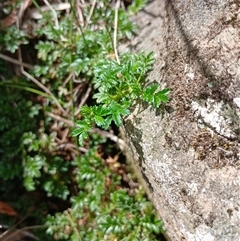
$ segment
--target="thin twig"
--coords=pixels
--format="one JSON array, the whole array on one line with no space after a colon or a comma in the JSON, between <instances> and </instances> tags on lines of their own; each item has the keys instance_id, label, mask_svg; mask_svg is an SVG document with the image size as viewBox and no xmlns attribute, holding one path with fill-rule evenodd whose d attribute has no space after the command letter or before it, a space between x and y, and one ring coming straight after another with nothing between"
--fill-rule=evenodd
<instances>
[{"instance_id":1,"label":"thin twig","mask_svg":"<svg viewBox=\"0 0 240 241\"><path fill-rule=\"evenodd\" d=\"M94 0L94 2L92 4L89 15L87 19L86 25L85 28L86 30L91 19L93 12L94 11L97 0Z\"/></svg>"},{"instance_id":2,"label":"thin twig","mask_svg":"<svg viewBox=\"0 0 240 241\"><path fill-rule=\"evenodd\" d=\"M105 131L98 128L94 128L89 132L94 133L95 133L101 136L109 139L113 141L119 145L120 150L124 150L126 146L126 143L120 138L115 135L110 133L110 132ZM76 126L75 125L71 120L68 120L60 116L58 116L52 113L48 112L47 111L47 115L51 117L56 120L61 121L67 124L72 127Z\"/></svg>"},{"instance_id":3,"label":"thin twig","mask_svg":"<svg viewBox=\"0 0 240 241\"><path fill-rule=\"evenodd\" d=\"M107 138L113 141L118 144L118 145L120 149L120 150L124 150L126 146L126 143L122 139L115 135L110 133L110 132L105 131L97 128L93 128L90 132L96 133L103 137Z\"/></svg>"},{"instance_id":4,"label":"thin twig","mask_svg":"<svg viewBox=\"0 0 240 241\"><path fill-rule=\"evenodd\" d=\"M66 114L68 114L63 108L60 104L56 98L52 93L52 92L36 79L27 72L24 69L22 58L21 47L19 47L18 50L18 59L20 67L20 70L22 74L32 81L43 90L52 97L52 98L56 103L56 104L61 111ZM45 0L44 1L53 12L56 16L56 20L57 19L57 15L55 11L52 7L48 2L49 1ZM19 16L17 23L17 27L20 28L20 25L21 19L19 18L23 16ZM23 15L23 11L25 10L26 4L22 7L22 12L18 15ZM24 3L28 3L31 1L29 0L28 0ZM57 20L57 24L58 26L58 22Z\"/></svg>"},{"instance_id":5,"label":"thin twig","mask_svg":"<svg viewBox=\"0 0 240 241\"><path fill-rule=\"evenodd\" d=\"M30 10L28 14L29 14L30 18L37 19L41 19L43 17L42 14L44 12L49 10L49 7L47 6L41 6L41 8L40 9L34 8ZM57 11L67 10L71 7L69 3L58 3L60 4L55 4L54 6L54 10Z\"/></svg>"},{"instance_id":6,"label":"thin twig","mask_svg":"<svg viewBox=\"0 0 240 241\"><path fill-rule=\"evenodd\" d=\"M2 240L2 238L12 231L16 228L17 228L17 226L23 222L23 221L29 217L29 214L28 214L24 217L20 219L22 220L20 220L13 226L8 229L3 233L0 235L0 240Z\"/></svg>"},{"instance_id":7,"label":"thin twig","mask_svg":"<svg viewBox=\"0 0 240 241\"><path fill-rule=\"evenodd\" d=\"M68 148L75 149L73 150L77 149L82 152L84 153L88 152L88 149L87 149L83 147L77 146L73 144L69 143L61 143L63 144L58 144L57 148L56 146L57 149Z\"/></svg>"},{"instance_id":8,"label":"thin twig","mask_svg":"<svg viewBox=\"0 0 240 241\"><path fill-rule=\"evenodd\" d=\"M69 115L64 109L53 94L52 93L52 92L36 79L23 69L21 69L21 73L25 76L32 81L42 89L48 94L50 95L55 102L59 109L60 110L64 113L64 114Z\"/></svg>"},{"instance_id":9,"label":"thin twig","mask_svg":"<svg viewBox=\"0 0 240 241\"><path fill-rule=\"evenodd\" d=\"M75 112L74 115L77 116L79 114L80 110L80 108L84 105L90 94L92 89L91 86L89 86L86 92L85 93L85 94L81 100L80 104L79 104L78 108Z\"/></svg>"},{"instance_id":10,"label":"thin twig","mask_svg":"<svg viewBox=\"0 0 240 241\"><path fill-rule=\"evenodd\" d=\"M24 2L23 0L20 6L19 13L18 11L17 25L19 29L20 27L21 26L24 13L28 6L30 6L31 2L31 0L25 0Z\"/></svg>"},{"instance_id":11,"label":"thin twig","mask_svg":"<svg viewBox=\"0 0 240 241\"><path fill-rule=\"evenodd\" d=\"M56 28L59 29L59 24L56 10L52 7L52 6L47 0L43 0L44 2L51 11L52 11L55 22ZM60 35L60 37L62 41L66 41L67 40L64 36Z\"/></svg>"},{"instance_id":12,"label":"thin twig","mask_svg":"<svg viewBox=\"0 0 240 241\"><path fill-rule=\"evenodd\" d=\"M21 64L20 67L20 69L21 73L33 82L48 94L50 95L55 102L59 109L60 110L66 115L69 115L63 108L56 98L48 88L46 87L40 82L32 76L27 72L24 70L24 66ZM19 62L22 63L22 58L21 49L19 46L18 53L18 58Z\"/></svg>"},{"instance_id":13,"label":"thin twig","mask_svg":"<svg viewBox=\"0 0 240 241\"><path fill-rule=\"evenodd\" d=\"M39 240L38 238L31 233L30 233L25 230L29 230L39 228L43 228L47 226L45 225L36 225L32 226L24 227L23 228L15 230L8 236L5 239L3 236L3 241L13 240L13 238L19 234L23 235L25 237L30 237L30 238L35 240ZM15 239L17 239L16 237Z\"/></svg>"},{"instance_id":14,"label":"thin twig","mask_svg":"<svg viewBox=\"0 0 240 241\"><path fill-rule=\"evenodd\" d=\"M117 62L118 62L119 65L120 63L120 62L117 49L117 36L118 20L118 11L120 4L120 0L117 0L115 7L115 11L114 26L114 50Z\"/></svg>"},{"instance_id":15,"label":"thin twig","mask_svg":"<svg viewBox=\"0 0 240 241\"><path fill-rule=\"evenodd\" d=\"M76 235L78 236L78 240L81 241L82 240L80 235L76 227L76 225L73 221L71 216L68 211L69 210L64 211L64 212L67 216L67 218L71 225Z\"/></svg>"},{"instance_id":16,"label":"thin twig","mask_svg":"<svg viewBox=\"0 0 240 241\"><path fill-rule=\"evenodd\" d=\"M82 4L85 5L86 4L84 0L82 0Z\"/></svg>"},{"instance_id":17,"label":"thin twig","mask_svg":"<svg viewBox=\"0 0 240 241\"><path fill-rule=\"evenodd\" d=\"M73 76L75 74L72 72L71 72L66 79L63 84L64 87Z\"/></svg>"},{"instance_id":18,"label":"thin twig","mask_svg":"<svg viewBox=\"0 0 240 241\"><path fill-rule=\"evenodd\" d=\"M79 29L78 25L84 26L84 19L81 7L81 3L80 5L79 0L75 3L75 5L76 9L78 18L78 24L76 25ZM80 29L77 30L81 33Z\"/></svg>"},{"instance_id":19,"label":"thin twig","mask_svg":"<svg viewBox=\"0 0 240 241\"><path fill-rule=\"evenodd\" d=\"M80 23L77 21L77 26L79 30L80 34L81 33L83 40L83 41L87 48L88 48L88 46L85 38L84 31ZM75 19L76 18L77 19L76 13L74 9L74 7L70 1L71 9L73 11ZM81 9L80 10L81 12Z\"/></svg>"},{"instance_id":20,"label":"thin twig","mask_svg":"<svg viewBox=\"0 0 240 241\"><path fill-rule=\"evenodd\" d=\"M44 223L44 225L36 225L24 227L19 230L29 230L42 228L46 228L47 227Z\"/></svg>"},{"instance_id":21,"label":"thin twig","mask_svg":"<svg viewBox=\"0 0 240 241\"><path fill-rule=\"evenodd\" d=\"M10 62L14 64L21 65L26 68L31 69L33 69L33 66L29 64L22 62L20 62L20 61L5 55L0 53L0 58L6 61Z\"/></svg>"},{"instance_id":22,"label":"thin twig","mask_svg":"<svg viewBox=\"0 0 240 241\"><path fill-rule=\"evenodd\" d=\"M56 11L55 10L52 6L47 0L43 0L44 2L52 12L53 14L53 16L55 20L55 24L57 28L58 29L59 29L59 25Z\"/></svg>"},{"instance_id":23,"label":"thin twig","mask_svg":"<svg viewBox=\"0 0 240 241\"><path fill-rule=\"evenodd\" d=\"M47 115L56 120L61 121L65 123L69 126L72 127L76 125L74 124L73 121L66 119L62 117L49 112L47 112Z\"/></svg>"}]
</instances>

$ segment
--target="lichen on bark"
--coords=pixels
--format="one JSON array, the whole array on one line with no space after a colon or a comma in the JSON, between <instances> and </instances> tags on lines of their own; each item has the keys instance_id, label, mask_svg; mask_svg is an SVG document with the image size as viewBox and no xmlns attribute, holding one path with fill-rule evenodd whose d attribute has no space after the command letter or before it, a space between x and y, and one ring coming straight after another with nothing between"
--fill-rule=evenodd
<instances>
[{"instance_id":1,"label":"lichen on bark","mask_svg":"<svg viewBox=\"0 0 240 241\"><path fill-rule=\"evenodd\" d=\"M240 24L239 1L171 0L166 1L165 11L158 11L163 2L156 0L151 2L139 18L143 23L144 15L149 25L143 24L143 29L139 36L145 40L140 42L138 37L133 42L137 49L155 50L156 56L156 63L153 70L149 75L150 81L156 81L172 90L170 101L162 110L160 114L150 108L144 110L139 113L135 111L126 121L139 118L138 122L130 122L142 134L138 141L131 139L131 130L126 126L124 127L128 133L128 141L137 164L139 156L143 157L141 163L141 169L151 186L150 194L160 216L164 221L168 236L172 240L194 240L208 241L239 240L240 226L240 205L239 201L240 171L240 139L239 135L240 117L240 55L240 38L239 33ZM151 18L146 13L150 13L152 8L155 16Z\"/></svg>"}]
</instances>

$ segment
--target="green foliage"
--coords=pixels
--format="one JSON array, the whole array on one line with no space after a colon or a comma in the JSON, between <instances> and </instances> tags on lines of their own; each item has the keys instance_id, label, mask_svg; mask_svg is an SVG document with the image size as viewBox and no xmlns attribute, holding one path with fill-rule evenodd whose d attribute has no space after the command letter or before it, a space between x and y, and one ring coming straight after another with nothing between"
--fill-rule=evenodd
<instances>
[{"instance_id":1,"label":"green foliage","mask_svg":"<svg viewBox=\"0 0 240 241\"><path fill-rule=\"evenodd\" d=\"M24 31L18 29L14 26L10 26L7 31L4 32L2 36L3 36L3 45L5 45L7 50L13 53L18 49L21 44L26 44L28 43L27 36Z\"/></svg>"},{"instance_id":2,"label":"green foliage","mask_svg":"<svg viewBox=\"0 0 240 241\"><path fill-rule=\"evenodd\" d=\"M54 24L49 24L50 20L52 22L51 14L49 13L44 14L44 18L39 21L39 27L35 32L37 36L44 36L48 39L40 42L35 46L38 51L38 57L41 61L41 65L36 66L33 73L37 76L42 76L43 80L58 78L64 78L69 73L74 73L77 75L84 74L88 81L92 76L92 68L98 60L100 58L105 58L108 54L112 54L113 49L112 44L111 27L114 20L114 10L108 1L100 1L96 8L89 24L89 28L83 31L79 26L73 24L72 19L67 15L61 18L58 29ZM125 38L130 35L134 29L134 24L128 19L126 11L120 10L119 16L119 26L121 26L119 33L119 40ZM86 17L90 15L90 10L88 7L84 13ZM94 26L95 31L91 31ZM104 28L101 26L107 26Z\"/></svg>"},{"instance_id":3,"label":"green foliage","mask_svg":"<svg viewBox=\"0 0 240 241\"><path fill-rule=\"evenodd\" d=\"M18 157L21 153L21 138L26 131L33 130L36 128L36 121L34 118L38 113L38 106L33 104L32 102L23 97L23 93L20 91L5 87L0 87L0 147L0 177L6 180L12 179L15 177L21 177L23 170L20 161L19 163Z\"/></svg>"},{"instance_id":4,"label":"green foliage","mask_svg":"<svg viewBox=\"0 0 240 241\"><path fill-rule=\"evenodd\" d=\"M161 103L162 102L168 102L168 99L169 89L164 89L160 91L156 92L159 86L157 85L159 84L154 84L144 89L142 96L143 100L147 101L149 103L153 104L153 105L156 109Z\"/></svg>"},{"instance_id":5,"label":"green foliage","mask_svg":"<svg viewBox=\"0 0 240 241\"><path fill-rule=\"evenodd\" d=\"M157 240L154 235L162 232L162 222L157 219L152 206L145 198L141 189L137 189L135 196L130 196L125 189L111 189L115 186L120 185L120 181L117 175L112 172L108 167L104 166L101 159L95 153L93 149L73 163L76 168L76 180L80 191L78 195L71 198L72 205L70 209L63 213L59 213L54 216L48 216L48 228L47 232L55 235L55 238L69 240L73 241L78 240L89 240L93 241L104 240L125 240L127 241L146 240L152 241ZM110 186L105 184L107 179L112 181ZM101 168L101 172L97 171Z\"/></svg>"},{"instance_id":6,"label":"green foliage","mask_svg":"<svg viewBox=\"0 0 240 241\"><path fill-rule=\"evenodd\" d=\"M69 194L68 186L69 180L66 174L69 168L69 163L65 161L59 156L52 156L52 152L55 150L56 144L55 139L56 133L52 132L49 136L45 133L37 137L33 132L27 132L29 133L24 133L22 141L23 146L22 151L23 149L23 157L24 174L23 172L24 180L24 185L28 191L32 191L36 189L36 185L37 186L41 185L41 188L45 190L48 196L54 196L66 200Z\"/></svg>"},{"instance_id":7,"label":"green foliage","mask_svg":"<svg viewBox=\"0 0 240 241\"><path fill-rule=\"evenodd\" d=\"M157 109L160 104L168 101L168 89L161 90L158 84L146 84L146 76L154 61L153 53L146 53L132 54L128 52L120 54L120 65L116 60L116 54L113 47L113 31L115 10L110 0L98 0L91 15L91 1L87 1L82 11L83 23L79 19L78 12L74 5L74 1L69 1L71 8L66 12L57 11L57 21L50 10L41 13L43 17L36 21L31 19L37 27L32 30L30 38L26 32L13 26L0 30L0 37L1 49L5 54L8 50L13 53L20 47L24 58L23 45L29 43L26 59L37 56L33 61L34 68L30 71L26 69L33 78L29 80L12 76L11 71L4 71L8 68L0 66L2 73L0 85L0 159L0 180L9 181L14 178L19 178L28 192L44 192L47 196L71 201L71 207L64 212L48 217L48 233L52 234L54 239L77 240L157 240L156 235L162 232L162 222L157 219L152 206L146 199L141 188L134 190L133 194L129 195L129 190L122 187L121 176L98 155L98 148L103 148L104 139L90 133L95 125L107 130L113 123L120 126L124 117L130 114L131 107L138 101L146 101ZM116 38L118 43L130 39L137 29L136 25L128 17L140 10L145 4L147 0L136 0L126 9L119 8L118 17L118 30ZM84 99L80 90L82 84L93 87L92 94L93 99L81 107L80 114L76 110L79 105L79 97ZM85 154L81 154L78 146L74 144L73 137L78 137L79 145L84 145L88 150ZM71 136L62 139L59 133L66 130L69 134L73 128ZM33 5L38 8L43 6L43 1L34 0ZM50 94L54 95L65 111L59 110L54 99ZM4 7L3 11L8 15L13 9ZM70 154L64 149L68 144L72 145ZM7 192L8 186L1 186L1 192ZM41 86L46 86L50 92L45 93ZM35 79L34 84L29 81ZM74 121L75 126L70 125ZM34 46L34 50L29 47Z\"/></svg>"},{"instance_id":8,"label":"green foliage","mask_svg":"<svg viewBox=\"0 0 240 241\"><path fill-rule=\"evenodd\" d=\"M93 82L96 92L93 96L96 101L97 105L91 106L85 106L81 108L81 113L84 119L76 122L77 127L72 133L73 136L78 136L79 143L83 146L84 139L88 138L88 131L90 130L93 123L107 130L113 121L119 127L122 123L122 117L130 114L129 108L133 105L134 101L139 99L146 101L151 104L156 108L163 102L167 102L168 100L169 89L165 89L158 91L159 85L155 83L145 88L145 80L147 72L151 69L154 61L153 52L146 55L143 52L139 54L132 54L126 53L121 56L121 62L119 65L117 61L101 59L96 65L94 69L94 77Z\"/></svg>"},{"instance_id":9,"label":"green foliage","mask_svg":"<svg viewBox=\"0 0 240 241\"><path fill-rule=\"evenodd\" d=\"M136 0L128 7L128 11L129 10L131 14L135 14L145 6L147 2L147 0Z\"/></svg>"}]
</instances>

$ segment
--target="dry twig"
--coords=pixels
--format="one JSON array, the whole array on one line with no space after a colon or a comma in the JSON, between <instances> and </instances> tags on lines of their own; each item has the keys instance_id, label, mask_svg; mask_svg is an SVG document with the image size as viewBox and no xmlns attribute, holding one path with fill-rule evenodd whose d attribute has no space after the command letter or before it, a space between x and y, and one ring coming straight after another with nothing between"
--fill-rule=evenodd
<instances>
[{"instance_id":1,"label":"dry twig","mask_svg":"<svg viewBox=\"0 0 240 241\"><path fill-rule=\"evenodd\" d=\"M37 8L34 8L30 10L28 14L30 18L37 19L41 19L43 16L42 15ZM71 5L68 3L58 3L60 4L55 4L53 8L54 8L55 11L59 11L66 10L70 9ZM41 6L41 12L44 12L49 10L49 7L47 6Z\"/></svg>"},{"instance_id":2,"label":"dry twig","mask_svg":"<svg viewBox=\"0 0 240 241\"><path fill-rule=\"evenodd\" d=\"M0 53L0 58L2 58L2 59L11 63L16 64L21 66L21 65L26 68L31 69L33 69L33 66L29 64L22 62L20 62L20 61L5 55Z\"/></svg>"},{"instance_id":3,"label":"dry twig","mask_svg":"<svg viewBox=\"0 0 240 241\"><path fill-rule=\"evenodd\" d=\"M70 216L69 210L67 210L63 212L65 213L67 218L73 229L75 234L78 236L78 240L81 241L82 240L80 235L76 227L76 225L72 219L71 214Z\"/></svg>"},{"instance_id":4,"label":"dry twig","mask_svg":"<svg viewBox=\"0 0 240 241\"><path fill-rule=\"evenodd\" d=\"M77 15L78 15L79 26L84 26L84 19L83 14L81 9L81 5L79 2L78 4L79 0L77 1L75 6L76 6ZM80 32L81 32L80 28L79 31Z\"/></svg>"},{"instance_id":5,"label":"dry twig","mask_svg":"<svg viewBox=\"0 0 240 241\"><path fill-rule=\"evenodd\" d=\"M80 108L84 105L90 94L92 89L91 86L89 86L83 97L84 98L82 98L77 110L75 111L74 115L77 116L79 114L80 110Z\"/></svg>"},{"instance_id":6,"label":"dry twig","mask_svg":"<svg viewBox=\"0 0 240 241\"><path fill-rule=\"evenodd\" d=\"M94 0L94 2L92 4L89 15L87 19L86 26L85 24L85 28L86 30L90 21L95 7L97 0Z\"/></svg>"},{"instance_id":7,"label":"dry twig","mask_svg":"<svg viewBox=\"0 0 240 241\"><path fill-rule=\"evenodd\" d=\"M52 6L47 0L43 0L44 2L51 11L52 11L55 22L55 24L57 28L58 30L59 28L59 26L57 14L55 10Z\"/></svg>"},{"instance_id":8,"label":"dry twig","mask_svg":"<svg viewBox=\"0 0 240 241\"><path fill-rule=\"evenodd\" d=\"M22 74L33 82L38 86L44 91L51 96L53 100L54 100L56 104L60 111L61 110L65 115L69 115L64 109L53 94L52 93L51 91L40 82L32 76L27 72L24 70L24 66L22 64L22 56L21 49L19 46L18 53L18 60L21 64L20 65L20 70Z\"/></svg>"},{"instance_id":9,"label":"dry twig","mask_svg":"<svg viewBox=\"0 0 240 241\"><path fill-rule=\"evenodd\" d=\"M120 0L117 0L115 7L115 12L114 27L114 50L117 62L118 62L119 65L120 63L120 62L117 49L117 36L118 20L118 11L120 4Z\"/></svg>"},{"instance_id":10,"label":"dry twig","mask_svg":"<svg viewBox=\"0 0 240 241\"><path fill-rule=\"evenodd\" d=\"M101 136L109 139L115 142L119 146L120 150L124 150L126 146L125 142L122 139L111 133L100 129L98 128L94 128L89 132L99 134ZM73 122L70 120L64 119L66 118L61 117L49 112L47 112L47 115L59 121L61 121L67 124L72 127L76 126L75 125L74 122Z\"/></svg>"},{"instance_id":11,"label":"dry twig","mask_svg":"<svg viewBox=\"0 0 240 241\"><path fill-rule=\"evenodd\" d=\"M124 150L126 146L126 143L123 141L125 140L123 140L117 136L109 132L102 130L98 128L93 128L93 130L89 132L91 132L96 133L103 137L107 138L113 141L118 144L118 145L120 149L120 150Z\"/></svg>"}]
</instances>

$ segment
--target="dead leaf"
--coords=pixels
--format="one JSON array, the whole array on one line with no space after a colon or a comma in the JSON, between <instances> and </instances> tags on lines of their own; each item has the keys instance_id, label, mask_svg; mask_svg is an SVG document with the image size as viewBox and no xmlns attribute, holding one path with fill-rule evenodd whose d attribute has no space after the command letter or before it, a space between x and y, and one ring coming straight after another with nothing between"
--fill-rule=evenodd
<instances>
[{"instance_id":1,"label":"dead leaf","mask_svg":"<svg viewBox=\"0 0 240 241\"><path fill-rule=\"evenodd\" d=\"M21 21L24 13L25 11L31 4L32 3L31 0L25 0L21 3L20 8L21 9L14 8L10 14L4 19L0 21L0 29L8 27L16 23L17 20Z\"/></svg>"},{"instance_id":2,"label":"dead leaf","mask_svg":"<svg viewBox=\"0 0 240 241\"><path fill-rule=\"evenodd\" d=\"M5 214L11 216L18 216L18 213L8 204L4 202L0 201L0 212L1 214Z\"/></svg>"},{"instance_id":3,"label":"dead leaf","mask_svg":"<svg viewBox=\"0 0 240 241\"><path fill-rule=\"evenodd\" d=\"M6 18L1 21L1 27L4 28L8 27L14 24L17 20L17 11L15 8Z\"/></svg>"}]
</instances>

